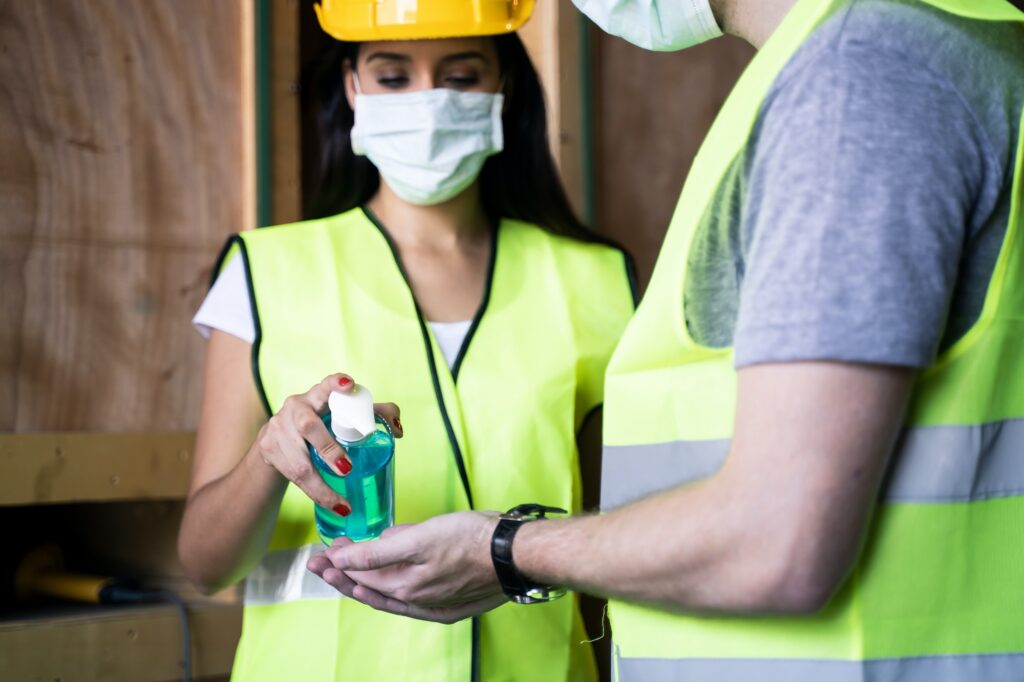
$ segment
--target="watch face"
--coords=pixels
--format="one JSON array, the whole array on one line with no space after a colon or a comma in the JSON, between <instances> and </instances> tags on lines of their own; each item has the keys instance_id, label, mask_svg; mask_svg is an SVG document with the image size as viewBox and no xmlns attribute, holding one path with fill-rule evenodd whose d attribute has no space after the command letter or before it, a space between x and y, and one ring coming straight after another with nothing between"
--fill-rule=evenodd
<instances>
[{"instance_id":1,"label":"watch face","mask_svg":"<svg viewBox=\"0 0 1024 682\"><path fill-rule=\"evenodd\" d=\"M547 586L536 586L527 590L525 595L518 596L513 599L518 603L526 604L552 601L565 595L567 591L563 588Z\"/></svg>"}]
</instances>

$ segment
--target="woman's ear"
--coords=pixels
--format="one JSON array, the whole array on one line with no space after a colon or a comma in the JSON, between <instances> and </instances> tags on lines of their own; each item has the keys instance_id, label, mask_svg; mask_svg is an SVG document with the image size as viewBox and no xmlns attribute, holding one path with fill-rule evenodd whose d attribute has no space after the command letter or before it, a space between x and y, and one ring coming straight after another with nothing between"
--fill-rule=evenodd
<instances>
[{"instance_id":1,"label":"woman's ear","mask_svg":"<svg viewBox=\"0 0 1024 682\"><path fill-rule=\"evenodd\" d=\"M354 68L350 59L345 59L342 65L344 84L345 94L350 110L355 111L355 96L356 92L353 78L354 72Z\"/></svg>"}]
</instances>

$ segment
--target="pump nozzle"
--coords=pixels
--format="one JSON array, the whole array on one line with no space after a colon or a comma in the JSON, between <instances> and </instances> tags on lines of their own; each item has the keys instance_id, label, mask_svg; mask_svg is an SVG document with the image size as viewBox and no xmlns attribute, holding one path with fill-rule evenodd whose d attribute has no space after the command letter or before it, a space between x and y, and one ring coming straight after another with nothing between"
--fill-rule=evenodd
<instances>
[{"instance_id":1,"label":"pump nozzle","mask_svg":"<svg viewBox=\"0 0 1024 682\"><path fill-rule=\"evenodd\" d=\"M355 384L349 393L332 392L328 401L331 418L331 430L338 439L345 442L354 442L362 439L371 434L375 429L375 419L373 409L373 398L371 392L362 385Z\"/></svg>"}]
</instances>

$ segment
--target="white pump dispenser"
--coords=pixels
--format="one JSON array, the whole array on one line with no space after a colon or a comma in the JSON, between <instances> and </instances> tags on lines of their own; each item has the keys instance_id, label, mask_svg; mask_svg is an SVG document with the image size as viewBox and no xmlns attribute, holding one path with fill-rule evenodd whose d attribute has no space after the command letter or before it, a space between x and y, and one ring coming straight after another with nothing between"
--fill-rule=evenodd
<instances>
[{"instance_id":1,"label":"white pump dispenser","mask_svg":"<svg viewBox=\"0 0 1024 682\"><path fill-rule=\"evenodd\" d=\"M375 420L372 394L368 389L356 383L349 393L332 392L329 397L328 403L331 415L331 429L338 440L349 443L361 440L375 431Z\"/></svg>"}]
</instances>

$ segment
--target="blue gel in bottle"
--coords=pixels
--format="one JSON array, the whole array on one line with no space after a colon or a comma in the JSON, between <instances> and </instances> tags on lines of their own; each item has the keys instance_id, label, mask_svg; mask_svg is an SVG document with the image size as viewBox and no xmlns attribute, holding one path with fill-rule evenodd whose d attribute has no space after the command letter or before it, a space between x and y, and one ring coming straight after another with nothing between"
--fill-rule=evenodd
<instances>
[{"instance_id":1,"label":"blue gel in bottle","mask_svg":"<svg viewBox=\"0 0 1024 682\"><path fill-rule=\"evenodd\" d=\"M357 542L378 537L384 529L394 525L394 457L395 441L389 425L382 417L374 414L376 429L363 439L351 442L338 439L339 443L344 446L353 465L352 471L345 477L337 476L327 465L313 446L307 444L311 460L326 484L347 499L353 508L350 515L345 517L314 503L315 524L321 541L329 546L336 537L345 536ZM331 432L331 417L329 413L323 417L324 424Z\"/></svg>"}]
</instances>

